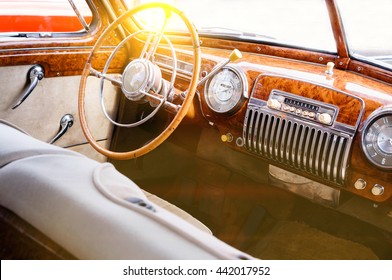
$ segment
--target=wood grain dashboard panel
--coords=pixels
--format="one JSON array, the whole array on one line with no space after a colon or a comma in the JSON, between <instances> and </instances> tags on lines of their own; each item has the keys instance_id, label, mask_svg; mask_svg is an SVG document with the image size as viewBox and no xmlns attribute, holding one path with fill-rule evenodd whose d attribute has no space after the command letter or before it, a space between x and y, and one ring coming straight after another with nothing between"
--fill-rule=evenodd
<instances>
[{"instance_id":1,"label":"wood grain dashboard panel","mask_svg":"<svg viewBox=\"0 0 392 280\"><path fill-rule=\"evenodd\" d=\"M362 106L362 102L358 99L341 92L314 84L289 78L274 76L262 76L254 86L252 97L267 101L271 91L275 89L296 95L300 98L302 97L307 98L335 106L339 108L337 119L338 122L355 127L361 115Z\"/></svg>"},{"instance_id":2,"label":"wood grain dashboard panel","mask_svg":"<svg viewBox=\"0 0 392 280\"><path fill-rule=\"evenodd\" d=\"M249 96L253 92L253 97L267 101L271 89L277 89L322 102L335 105L339 108L337 122L355 127L362 105L364 110L362 118L358 121L359 130L355 133L350 153L347 179L343 189L350 192L376 202L384 202L390 200L392 196L392 173L378 169L367 161L363 155L360 145L360 130L369 115L377 109L392 105L392 89L391 85L347 71L335 69L332 75L325 74L325 66L293 60L248 53L244 53L243 58L235 63L245 71L249 85ZM233 138L242 137L242 132L247 105L247 101L235 114L225 115L215 113L209 109L204 100L202 85L199 89L201 93L201 107L205 118L216 126L222 135L229 133L233 135ZM203 54L203 61L202 70L209 72L218 63L228 56L229 51L207 48L202 50ZM371 188L375 183L381 184L386 188L382 196L374 196L371 192ZM358 190L353 186L357 178L364 178L369 184L365 190ZM245 152L243 148L237 148L235 142L225 143L235 149ZM265 76L259 83L255 83L259 75ZM186 55L182 55L181 59L186 59ZM307 175L297 171L301 175Z\"/></svg>"}]
</instances>

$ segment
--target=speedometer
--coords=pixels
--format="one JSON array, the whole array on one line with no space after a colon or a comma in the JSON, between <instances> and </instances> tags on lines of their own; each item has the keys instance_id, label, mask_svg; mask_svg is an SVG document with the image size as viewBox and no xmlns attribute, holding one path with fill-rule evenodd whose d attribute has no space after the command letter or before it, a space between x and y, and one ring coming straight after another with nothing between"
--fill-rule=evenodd
<instances>
[{"instance_id":1,"label":"speedometer","mask_svg":"<svg viewBox=\"0 0 392 280\"><path fill-rule=\"evenodd\" d=\"M234 113L242 105L244 98L248 96L248 89L247 80L245 74L239 69L233 66L228 65L224 67L219 71L211 78L207 81L206 85L205 98L207 104L209 108L215 112L220 113Z\"/></svg>"},{"instance_id":2,"label":"speedometer","mask_svg":"<svg viewBox=\"0 0 392 280\"><path fill-rule=\"evenodd\" d=\"M372 163L380 168L392 170L392 110L385 110L373 116L369 118L369 119L365 125L362 136L362 147L365 155L368 159Z\"/></svg>"}]
</instances>

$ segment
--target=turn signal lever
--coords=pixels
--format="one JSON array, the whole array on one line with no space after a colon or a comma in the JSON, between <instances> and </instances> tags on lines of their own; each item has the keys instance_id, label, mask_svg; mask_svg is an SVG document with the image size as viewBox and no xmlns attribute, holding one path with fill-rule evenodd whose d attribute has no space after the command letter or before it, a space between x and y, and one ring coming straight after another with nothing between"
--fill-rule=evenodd
<instances>
[{"instance_id":1,"label":"turn signal lever","mask_svg":"<svg viewBox=\"0 0 392 280\"><path fill-rule=\"evenodd\" d=\"M242 58L242 54L238 49L234 49L231 53L228 59L225 60L218 64L204 77L198 82L198 86L199 86L205 82L208 79L215 74L230 62L233 62L241 58Z\"/></svg>"},{"instance_id":2,"label":"turn signal lever","mask_svg":"<svg viewBox=\"0 0 392 280\"><path fill-rule=\"evenodd\" d=\"M241 58L242 58L242 54L238 49L234 49L229 56L230 57L216 65L211 71L198 82L197 87L201 85L214 75L225 66L231 62L233 62ZM183 99L186 97L187 93L187 91L180 93L181 98ZM199 94L198 91L197 94Z\"/></svg>"}]
</instances>

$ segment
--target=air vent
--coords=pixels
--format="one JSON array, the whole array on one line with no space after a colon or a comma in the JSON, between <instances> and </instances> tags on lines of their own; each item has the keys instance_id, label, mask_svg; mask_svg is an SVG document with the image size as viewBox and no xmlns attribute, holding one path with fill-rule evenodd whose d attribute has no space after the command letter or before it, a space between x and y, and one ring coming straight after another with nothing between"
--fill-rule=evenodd
<instances>
[{"instance_id":1,"label":"air vent","mask_svg":"<svg viewBox=\"0 0 392 280\"><path fill-rule=\"evenodd\" d=\"M344 183L346 177L347 161L352 138L345 133L333 130L328 127L310 123L280 114L278 115L267 109L263 111L260 107L254 106L249 106L247 112L244 125L243 135L245 142L245 147L251 152L298 170L320 177L328 181L341 185Z\"/></svg>"}]
</instances>

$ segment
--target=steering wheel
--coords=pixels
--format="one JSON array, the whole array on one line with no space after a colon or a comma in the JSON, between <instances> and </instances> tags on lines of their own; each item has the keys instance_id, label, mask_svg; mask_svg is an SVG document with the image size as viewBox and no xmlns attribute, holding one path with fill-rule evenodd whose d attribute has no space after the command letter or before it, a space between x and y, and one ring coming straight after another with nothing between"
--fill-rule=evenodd
<instances>
[{"instance_id":1,"label":"steering wheel","mask_svg":"<svg viewBox=\"0 0 392 280\"><path fill-rule=\"evenodd\" d=\"M100 36L94 46L87 60L81 76L78 99L78 110L82 130L87 140L96 151L110 158L118 160L124 160L139 157L153 150L166 140L182 121L191 105L196 90L200 69L200 47L198 34L193 24L183 12L169 4L161 3L147 3L136 7L124 13L111 24L107 28ZM94 76L101 79L100 96L103 113L108 120L115 125L123 127L135 127L140 125L153 117L162 107L171 108L176 112L170 124L155 138L140 148L125 152L117 152L111 151L99 145L90 130L86 119L84 99L85 99L86 84L88 76ZM181 105L173 104L168 97L173 89L177 71L176 54L170 39L163 33L167 19L173 13L177 14L189 31L193 49L193 70L187 93ZM108 80L119 87L127 99L136 102L149 102L154 109L148 116L137 122L129 124L124 124L114 121L106 111L103 99L103 88L104 80ZM161 9L165 12L166 18L161 30L139 29L132 33L128 32L124 39L117 45L107 60L105 66L101 72L93 67L93 59L101 49L105 41L119 28L127 33L126 25L136 14L151 9ZM107 74L111 62L118 52L129 46L130 40L137 40L144 43L138 58L131 60L122 72L120 80ZM159 44L163 40L170 48L172 59L172 73L170 82L164 80L160 69L154 62L154 56Z\"/></svg>"}]
</instances>

